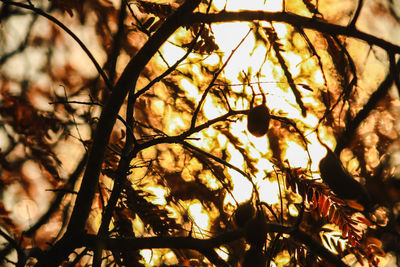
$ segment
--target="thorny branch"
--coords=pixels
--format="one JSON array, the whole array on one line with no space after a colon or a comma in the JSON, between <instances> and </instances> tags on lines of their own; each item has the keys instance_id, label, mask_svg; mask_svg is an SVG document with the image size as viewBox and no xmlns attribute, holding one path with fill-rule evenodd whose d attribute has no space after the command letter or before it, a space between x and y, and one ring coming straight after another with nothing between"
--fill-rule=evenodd
<instances>
[{"instance_id":1,"label":"thorny branch","mask_svg":"<svg viewBox=\"0 0 400 267\"><path fill-rule=\"evenodd\" d=\"M252 21L257 20L264 21L283 22L298 28L305 28L333 35L343 35L362 40L371 45L377 46L394 53L400 53L400 46L399 46L370 34L363 32L351 27L342 26L330 23L315 17L311 18L298 15L288 12L274 12L252 11L229 12L223 11L222 12L209 14L199 13L195 13L186 19L184 23L189 24L198 22L211 23L241 21Z\"/></svg>"}]
</instances>

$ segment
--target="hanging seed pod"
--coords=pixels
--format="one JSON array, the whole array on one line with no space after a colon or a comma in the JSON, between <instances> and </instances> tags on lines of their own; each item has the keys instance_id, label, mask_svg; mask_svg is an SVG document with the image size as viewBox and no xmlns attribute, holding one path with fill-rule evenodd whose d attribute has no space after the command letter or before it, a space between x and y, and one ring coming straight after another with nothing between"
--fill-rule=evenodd
<instances>
[{"instance_id":1,"label":"hanging seed pod","mask_svg":"<svg viewBox=\"0 0 400 267\"><path fill-rule=\"evenodd\" d=\"M270 117L269 109L264 105L262 104L251 109L248 113L248 118L247 127L249 132L253 135L257 137L261 137L267 133L269 127Z\"/></svg>"},{"instance_id":2,"label":"hanging seed pod","mask_svg":"<svg viewBox=\"0 0 400 267\"><path fill-rule=\"evenodd\" d=\"M327 149L328 151L326 156L320 161L319 166L321 177L322 179L338 197L348 200L356 200L366 208L369 208L371 205L371 199L368 193L364 187L360 183L356 181L350 173L345 169L340 160L328 147Z\"/></svg>"},{"instance_id":3,"label":"hanging seed pod","mask_svg":"<svg viewBox=\"0 0 400 267\"><path fill-rule=\"evenodd\" d=\"M239 205L234 214L234 220L237 226L240 227L244 227L247 222L254 217L255 213L255 209L251 201L247 202L246 202Z\"/></svg>"}]
</instances>

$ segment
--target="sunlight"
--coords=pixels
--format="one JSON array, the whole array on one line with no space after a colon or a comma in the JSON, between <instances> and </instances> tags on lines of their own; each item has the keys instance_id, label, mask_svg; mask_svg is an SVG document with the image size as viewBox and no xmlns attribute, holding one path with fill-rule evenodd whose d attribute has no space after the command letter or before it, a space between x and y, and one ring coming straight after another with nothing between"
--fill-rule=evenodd
<instances>
[{"instance_id":1,"label":"sunlight","mask_svg":"<svg viewBox=\"0 0 400 267\"><path fill-rule=\"evenodd\" d=\"M182 115L175 112L169 112L167 116L168 116L167 122L168 120L167 130L166 132L170 134L173 134L183 129L185 129L186 125L181 116L179 115Z\"/></svg>"},{"instance_id":2,"label":"sunlight","mask_svg":"<svg viewBox=\"0 0 400 267\"><path fill-rule=\"evenodd\" d=\"M150 202L156 205L166 205L167 203L165 199L165 197L167 193L166 188L161 186L148 186L150 187L146 187L146 191L148 191L155 196L149 197Z\"/></svg>"},{"instance_id":3,"label":"sunlight","mask_svg":"<svg viewBox=\"0 0 400 267\"><path fill-rule=\"evenodd\" d=\"M279 267L288 266L289 263L291 258L288 252L286 251L282 251L284 252L280 252L275 258L274 261L277 265L275 266Z\"/></svg>"},{"instance_id":4,"label":"sunlight","mask_svg":"<svg viewBox=\"0 0 400 267\"><path fill-rule=\"evenodd\" d=\"M288 210L289 214L293 217L297 217L299 215L299 211L298 210L294 204L290 204Z\"/></svg>"},{"instance_id":5,"label":"sunlight","mask_svg":"<svg viewBox=\"0 0 400 267\"><path fill-rule=\"evenodd\" d=\"M234 170L230 169L227 170L227 171L231 178L233 186L232 194L234 195L236 201L240 203L249 200L251 196L252 190L253 189L251 184L246 178L239 174ZM236 205L236 203L232 198L231 194L227 194L225 199L224 202L226 204L230 203L231 204Z\"/></svg>"},{"instance_id":6,"label":"sunlight","mask_svg":"<svg viewBox=\"0 0 400 267\"><path fill-rule=\"evenodd\" d=\"M250 33L230 59L221 76L231 83L230 91L240 94L246 94L242 101L237 101L236 96L226 95L234 109L248 109L254 88L256 95L254 106L262 103L259 86L266 96L266 103L272 114L288 118L296 121L301 120L301 124L308 129L314 129L318 123L318 117L309 111L306 117L303 117L283 70L277 63L273 51L266 59L267 47L263 45L256 45L256 40L254 34ZM247 132L247 118L244 116L231 124L230 133L237 138L250 157L256 159L254 165L259 171L252 176L259 192L260 200L272 205L280 202L278 183L283 181L265 179L266 172L274 172L274 166L269 159L271 152L268 137L255 137ZM318 168L319 161L326 155L326 150L319 142L315 132L305 130L304 134L309 142L308 149L312 159L311 166L309 156L300 140L293 137L286 139L286 144L282 147L283 153L283 158L287 159L291 167L309 168L319 179ZM233 51L249 30L249 23L234 22L228 23L212 24L212 30L222 55L222 62L226 62ZM246 164L242 154L232 145L228 139L213 128L213 126L191 136L201 139L192 143L205 151L212 151L216 146L214 136L220 147L226 147L228 154L228 162L246 172ZM308 71L314 86L324 86L324 78L321 71L313 69L316 63L312 58L308 59L288 49L283 48L281 52L287 63L287 67L293 78L300 77L296 82L307 84L308 79L302 77L304 71ZM231 204L235 207L237 202L241 203L250 200L253 188L249 181L235 170L227 167L226 171L233 183L232 195L227 193L223 204ZM195 102L200 100L203 88L195 84L202 84L202 70L191 64L181 64L180 69L184 70L190 68L194 75L193 82L185 78L179 81L180 87L184 89L186 96ZM210 216L199 201L192 201L188 207L188 211L195 223L193 235L197 237L205 237L203 232L210 228ZM226 10L235 11L243 9L251 10L282 11L282 1L266 1L261 0L243 3L243 1L229 1ZM214 95L208 94L201 108L201 112L208 121L226 113L226 106L217 101ZM286 38L289 33L288 27L282 23L273 23L261 22L262 27L273 27L279 37L283 47L290 46ZM185 127L185 120L176 113L168 119L169 132L175 132ZM168 51L167 61L172 62L182 56L183 50L169 43L163 51ZM303 98L303 102L311 106L319 105L315 100L315 93L298 86ZM329 147L334 147L334 139L326 132L325 128L321 127L319 135ZM220 186L211 173L205 173L201 179L207 180L209 186L215 189ZM221 59L216 54L204 57L203 62L215 67ZM276 257L275 263L280 266L287 263L289 257L285 254L281 254ZM242 73L246 73L253 84L249 86L242 86L243 78ZM227 2L223 0L214 2L215 8L222 10ZM223 246L215 251L223 258L229 257ZM293 216L297 216L298 212L297 208L292 204L287 211ZM162 199L166 193L152 189L152 192ZM182 30L175 38L186 38ZM195 61L202 58L194 54L191 59ZM261 83L257 84L257 78Z\"/></svg>"},{"instance_id":7,"label":"sunlight","mask_svg":"<svg viewBox=\"0 0 400 267\"><path fill-rule=\"evenodd\" d=\"M345 248L347 241L342 238L341 237L342 234L337 225L330 224L326 224L325 226L324 224L324 228L328 230L329 228L329 231L320 232L321 239L324 246L334 254L338 254L338 253L333 245L334 244L338 244L342 249L343 250ZM325 238L322 237L324 234Z\"/></svg>"},{"instance_id":8,"label":"sunlight","mask_svg":"<svg viewBox=\"0 0 400 267\"><path fill-rule=\"evenodd\" d=\"M210 226L210 222L208 213L207 212L204 208L200 201L196 200L192 201L188 208L188 211L190 215L193 219L195 224L195 226L193 229L193 236L200 238L205 236L202 232L203 231L208 231Z\"/></svg>"},{"instance_id":9,"label":"sunlight","mask_svg":"<svg viewBox=\"0 0 400 267\"><path fill-rule=\"evenodd\" d=\"M142 257L143 257L145 262L148 264L154 263L154 254L152 250L148 249L142 249L144 250L140 250L140 253Z\"/></svg>"},{"instance_id":10,"label":"sunlight","mask_svg":"<svg viewBox=\"0 0 400 267\"><path fill-rule=\"evenodd\" d=\"M260 200L267 203L272 205L273 204L278 203L280 199L278 194L279 190L278 185L276 181L272 182L268 181L270 180L261 181L263 182L258 185L259 186L259 190Z\"/></svg>"},{"instance_id":11,"label":"sunlight","mask_svg":"<svg viewBox=\"0 0 400 267\"><path fill-rule=\"evenodd\" d=\"M314 133L308 135L307 138L310 142L310 143L308 146L310 153L312 157L312 161L311 170L313 171L317 171L318 169L318 165L320 161L326 154L326 148L321 145L318 140L315 132L312 132Z\"/></svg>"},{"instance_id":12,"label":"sunlight","mask_svg":"<svg viewBox=\"0 0 400 267\"><path fill-rule=\"evenodd\" d=\"M307 153L302 146L301 146L296 142L288 140L286 143L284 158L288 159L289 163L290 161L290 166L295 167L299 167L306 168L308 163L308 157Z\"/></svg>"},{"instance_id":13,"label":"sunlight","mask_svg":"<svg viewBox=\"0 0 400 267\"><path fill-rule=\"evenodd\" d=\"M260 153L264 154L268 152L269 150L269 140L265 136L261 137L256 137L248 133L248 138L250 142L254 147L254 149L251 149L250 147L249 154L253 157L256 153L257 155Z\"/></svg>"},{"instance_id":14,"label":"sunlight","mask_svg":"<svg viewBox=\"0 0 400 267\"><path fill-rule=\"evenodd\" d=\"M226 10L229 11L237 11L242 9L253 10L277 11L279 11L282 9L282 1L273 1L257 0L247 1L244 5L243 1L239 0L228 1L224 0L217 0L213 1L214 6L219 10L223 10L226 4Z\"/></svg>"},{"instance_id":15,"label":"sunlight","mask_svg":"<svg viewBox=\"0 0 400 267\"><path fill-rule=\"evenodd\" d=\"M0 39L0 214L1 264L16 265L62 266L73 261L76 266L138 265L143 266L246 266L333 265L378 266L396 252L394 229L400 227L399 215L400 139L400 86L395 78L396 62L400 57L400 1L308 0L224 0L50 1L3 1L1 6ZM65 245L65 241L74 239L74 233L85 233L81 241ZM135 242L130 249L123 245Z\"/></svg>"},{"instance_id":16,"label":"sunlight","mask_svg":"<svg viewBox=\"0 0 400 267\"><path fill-rule=\"evenodd\" d=\"M221 257L224 261L228 260L229 256L229 252L227 248L224 246L222 246L216 249L215 250L219 257Z\"/></svg>"},{"instance_id":17,"label":"sunlight","mask_svg":"<svg viewBox=\"0 0 400 267\"><path fill-rule=\"evenodd\" d=\"M204 100L203 112L205 116L208 120L213 119L222 115L226 113L226 110L216 103L215 102L213 98L207 97L205 101Z\"/></svg>"},{"instance_id":18,"label":"sunlight","mask_svg":"<svg viewBox=\"0 0 400 267\"><path fill-rule=\"evenodd\" d=\"M180 47L173 44L169 42L166 42L161 48L162 54L164 58L169 64L173 64L180 58L185 54L185 50ZM163 62L161 61L159 60L159 62ZM179 33L179 31L176 32Z\"/></svg>"},{"instance_id":19,"label":"sunlight","mask_svg":"<svg viewBox=\"0 0 400 267\"><path fill-rule=\"evenodd\" d=\"M161 264L165 264L170 265L177 264L179 263L174 252L166 249L152 249L154 250L146 249L142 249L141 251L140 249L140 254L143 258L143 261L146 267L156 266L160 266Z\"/></svg>"}]
</instances>

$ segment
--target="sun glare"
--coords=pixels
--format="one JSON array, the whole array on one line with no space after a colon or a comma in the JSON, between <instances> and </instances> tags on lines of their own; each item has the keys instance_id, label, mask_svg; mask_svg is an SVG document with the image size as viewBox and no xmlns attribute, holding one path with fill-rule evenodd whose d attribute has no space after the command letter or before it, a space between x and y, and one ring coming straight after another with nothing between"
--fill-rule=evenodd
<instances>
[{"instance_id":1,"label":"sun glare","mask_svg":"<svg viewBox=\"0 0 400 267\"><path fill-rule=\"evenodd\" d=\"M258 43L253 33L248 34L252 27L250 23L236 22L232 23L215 23L210 26L220 50L208 56L192 54L187 61L180 64L179 70L192 72L193 82L189 79L181 79L178 84L185 92L186 97L195 103L199 103L207 84L203 70L192 63L201 60L205 64L214 68L229 60L220 77L232 85L228 88L233 93L246 95L238 102L235 95L226 94L226 98L234 110L249 109L254 90L257 94L253 105L261 104L262 98L260 88L265 95L266 104L272 113L302 123L302 129L308 141L308 154L300 139L286 138L286 142L282 148L284 159L287 159L291 167L309 168L313 172L318 171L318 162L326 155L326 150L319 142L314 130L318 123L318 117L310 112L304 118L282 67L276 61L276 53L267 46ZM229 132L236 138L249 157L255 159L254 166L259 171L252 174L252 181L257 188L261 201L272 205L280 203L278 182L282 183L282 180L266 179L266 174L274 172L274 164L269 160L272 154L268 137L256 137L247 132L247 116L239 116L238 120L230 123ZM308 84L310 78L315 86L324 86L324 78L321 72L313 69L316 63L312 58L308 59L290 49L292 44L287 41L289 30L285 24L261 22L262 27L273 27L280 39L283 48L281 52L287 63L288 70L294 78L302 76L305 70L309 78L300 78L302 84ZM215 148L226 148L227 162L247 173L248 164L241 153L226 137L213 127L209 127L193 135L190 143L213 154ZM235 170L226 167L225 172L231 179L233 186L231 193L226 195L223 203L235 205L251 199L254 186L248 179ZM217 0L212 3L218 10L237 11L242 9L253 10L282 11L282 1L233 1ZM201 238L205 236L210 227L210 219L213 215L208 213L200 201L194 201L184 204L193 222L193 236ZM227 113L227 106L209 92L202 104L199 120L210 120ZM184 128L190 118L184 118L181 114L165 111L167 106L155 105L156 109L168 114L168 133L175 133ZM171 43L164 45L163 50L169 63L176 61L184 54L184 50ZM298 86L306 105L316 106L314 92ZM199 179L207 180L206 185L216 190L221 186L211 173L203 173ZM150 191L157 196L154 203L165 204L162 200L167 193L153 186ZM321 128L319 133L329 147L333 147L333 142ZM229 256L225 247L215 250L220 257L225 259ZM280 254L275 261L279 266L288 260L287 255ZM154 255L143 249L142 254L149 263ZM186 31L180 31L173 41L184 40ZM244 72L254 85L242 84ZM183 171L182 176L189 180L194 179L190 171ZM293 204L289 209L291 216L297 216L298 211ZM298 47L307 45L297 38ZM313 160L310 165L310 155Z\"/></svg>"},{"instance_id":2,"label":"sun glare","mask_svg":"<svg viewBox=\"0 0 400 267\"><path fill-rule=\"evenodd\" d=\"M299 167L306 168L308 163L308 159L307 154L303 147L302 147L296 142L288 140L286 144L286 149L284 157L288 159L289 162L292 167Z\"/></svg>"},{"instance_id":3,"label":"sun glare","mask_svg":"<svg viewBox=\"0 0 400 267\"><path fill-rule=\"evenodd\" d=\"M251 10L257 10L274 11L278 11L282 10L282 1L275 1L255 0L244 2L240 0L227 1L225 0L215 0L217 1L213 1L214 6L219 10L223 10L224 8L228 11L238 11L242 9Z\"/></svg>"},{"instance_id":4,"label":"sun glare","mask_svg":"<svg viewBox=\"0 0 400 267\"><path fill-rule=\"evenodd\" d=\"M216 253L224 260L228 260L229 256L229 252L227 248L223 246L217 249L215 249Z\"/></svg>"},{"instance_id":5,"label":"sun glare","mask_svg":"<svg viewBox=\"0 0 400 267\"><path fill-rule=\"evenodd\" d=\"M199 238L204 237L204 235L203 231L208 231L210 226L209 223L210 223L208 214L200 202L196 200L192 202L189 206L188 211L191 217L193 218L195 225L193 229L193 236Z\"/></svg>"}]
</instances>

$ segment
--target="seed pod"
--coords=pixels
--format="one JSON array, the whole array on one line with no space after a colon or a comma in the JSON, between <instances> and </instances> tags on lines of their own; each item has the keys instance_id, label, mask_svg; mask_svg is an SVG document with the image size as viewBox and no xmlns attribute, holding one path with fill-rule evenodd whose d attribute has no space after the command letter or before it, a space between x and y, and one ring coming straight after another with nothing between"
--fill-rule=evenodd
<instances>
[{"instance_id":1,"label":"seed pod","mask_svg":"<svg viewBox=\"0 0 400 267\"><path fill-rule=\"evenodd\" d=\"M234 214L234 220L237 226L240 227L244 227L247 222L254 217L255 213L255 209L252 203L249 201L250 202L246 202L239 205Z\"/></svg>"},{"instance_id":2,"label":"seed pod","mask_svg":"<svg viewBox=\"0 0 400 267\"><path fill-rule=\"evenodd\" d=\"M245 233L245 238L248 243L252 246L256 248L261 248L265 241L267 237L268 231L269 233L269 228L265 218L261 215L259 214L254 218L253 218L246 224Z\"/></svg>"},{"instance_id":3,"label":"seed pod","mask_svg":"<svg viewBox=\"0 0 400 267\"><path fill-rule=\"evenodd\" d=\"M269 109L264 105L260 105L251 109L248 113L248 118L247 125L248 131L252 134L257 137L260 137L266 134L268 130L269 126L270 116Z\"/></svg>"},{"instance_id":4,"label":"seed pod","mask_svg":"<svg viewBox=\"0 0 400 267\"><path fill-rule=\"evenodd\" d=\"M252 247L250 249L245 252L244 257L242 264L242 267L265 267L267 262L267 256L263 253L261 249L257 249Z\"/></svg>"},{"instance_id":5,"label":"seed pod","mask_svg":"<svg viewBox=\"0 0 400 267\"><path fill-rule=\"evenodd\" d=\"M322 179L339 198L350 200L356 200L366 208L369 208L371 205L371 199L368 193L364 187L360 183L356 181L353 177L343 166L340 160L331 150L327 148L328 151L326 156L320 161L319 166L321 177Z\"/></svg>"}]
</instances>

